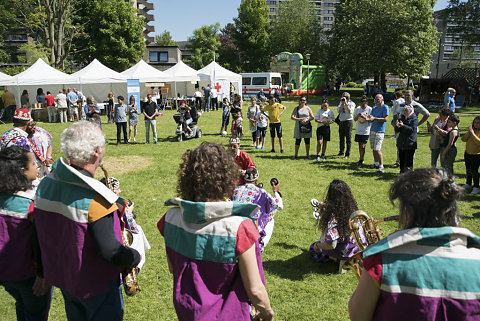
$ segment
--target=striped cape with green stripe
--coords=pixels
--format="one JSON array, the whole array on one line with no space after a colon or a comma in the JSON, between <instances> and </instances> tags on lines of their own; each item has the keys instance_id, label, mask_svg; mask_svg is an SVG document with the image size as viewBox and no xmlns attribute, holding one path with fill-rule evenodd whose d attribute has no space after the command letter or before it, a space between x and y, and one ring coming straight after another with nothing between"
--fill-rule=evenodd
<instances>
[{"instance_id":1,"label":"striped cape with green stripe","mask_svg":"<svg viewBox=\"0 0 480 321\"><path fill-rule=\"evenodd\" d=\"M165 205L175 205L179 207L170 209L167 213L165 219L165 238L166 246L178 253L190 258L198 260L223 263L235 263L237 259L235 250L236 248L236 235L238 228L243 221L248 220L252 220L251 215L258 209L257 205L229 201L225 202L193 202L174 198L166 201Z\"/></svg>"}]
</instances>

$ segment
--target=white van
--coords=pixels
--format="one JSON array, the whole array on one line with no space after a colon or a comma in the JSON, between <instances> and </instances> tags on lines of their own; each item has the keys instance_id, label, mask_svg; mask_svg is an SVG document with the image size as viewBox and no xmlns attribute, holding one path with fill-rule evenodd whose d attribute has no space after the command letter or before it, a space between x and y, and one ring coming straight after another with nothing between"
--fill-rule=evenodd
<instances>
[{"instance_id":1,"label":"white van","mask_svg":"<svg viewBox=\"0 0 480 321\"><path fill-rule=\"evenodd\" d=\"M262 88L264 92L267 97L271 92L273 95L273 90L278 88L281 92L282 85L282 81L281 74L276 72L261 72L257 73L241 73L242 79L242 94L245 96L253 96L257 94Z\"/></svg>"}]
</instances>

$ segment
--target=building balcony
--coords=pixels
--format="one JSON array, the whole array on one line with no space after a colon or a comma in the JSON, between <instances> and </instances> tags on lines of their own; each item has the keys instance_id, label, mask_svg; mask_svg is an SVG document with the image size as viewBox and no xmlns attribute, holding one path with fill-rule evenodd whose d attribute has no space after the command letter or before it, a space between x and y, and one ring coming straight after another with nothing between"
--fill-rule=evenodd
<instances>
[{"instance_id":1,"label":"building balcony","mask_svg":"<svg viewBox=\"0 0 480 321\"><path fill-rule=\"evenodd\" d=\"M153 38L155 37L144 35L144 38L147 45L153 43L155 39Z\"/></svg>"},{"instance_id":2,"label":"building balcony","mask_svg":"<svg viewBox=\"0 0 480 321\"><path fill-rule=\"evenodd\" d=\"M143 7L142 10L146 12L152 10L154 10L154 4L149 2L144 1L146 2L142 3Z\"/></svg>"},{"instance_id":3,"label":"building balcony","mask_svg":"<svg viewBox=\"0 0 480 321\"><path fill-rule=\"evenodd\" d=\"M141 14L145 19L146 23L151 22L149 21L154 21L155 19L154 20L154 15L145 13L142 12Z\"/></svg>"},{"instance_id":4,"label":"building balcony","mask_svg":"<svg viewBox=\"0 0 480 321\"><path fill-rule=\"evenodd\" d=\"M151 25L145 25L144 34L147 34L155 31L155 27Z\"/></svg>"}]
</instances>

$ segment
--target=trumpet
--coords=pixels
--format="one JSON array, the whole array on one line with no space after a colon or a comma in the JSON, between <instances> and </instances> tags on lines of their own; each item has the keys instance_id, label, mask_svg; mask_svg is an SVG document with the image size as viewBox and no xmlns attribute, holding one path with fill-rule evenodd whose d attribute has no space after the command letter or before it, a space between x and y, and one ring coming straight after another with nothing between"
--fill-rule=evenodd
<instances>
[{"instance_id":1,"label":"trumpet","mask_svg":"<svg viewBox=\"0 0 480 321\"><path fill-rule=\"evenodd\" d=\"M132 296L141 291L141 288L138 283L136 276L138 273L138 267L133 267L126 273L122 273L122 278L124 286L125 292L128 296ZM133 242L133 235L131 231L127 229L123 228L122 224L122 237L123 245L129 248ZM104 173L106 185L110 190L114 190L111 181L109 180L109 176L107 171L102 165L100 167ZM124 208L128 204L124 204Z\"/></svg>"},{"instance_id":2,"label":"trumpet","mask_svg":"<svg viewBox=\"0 0 480 321\"><path fill-rule=\"evenodd\" d=\"M382 219L376 220L363 211L358 210L351 214L349 221L349 226L356 243L358 247L361 251L365 250L367 247L377 242L381 239L382 233L378 227L378 223L382 222L398 220L399 215L387 217Z\"/></svg>"}]
</instances>

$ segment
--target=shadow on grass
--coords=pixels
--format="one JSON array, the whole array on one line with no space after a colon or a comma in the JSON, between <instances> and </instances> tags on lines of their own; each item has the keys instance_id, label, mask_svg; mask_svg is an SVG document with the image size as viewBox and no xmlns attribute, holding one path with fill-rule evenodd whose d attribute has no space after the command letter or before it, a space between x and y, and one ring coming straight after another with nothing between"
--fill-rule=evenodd
<instances>
[{"instance_id":1,"label":"shadow on grass","mask_svg":"<svg viewBox=\"0 0 480 321\"><path fill-rule=\"evenodd\" d=\"M338 268L338 263L334 262L320 263L314 261L309 255L307 249L302 249L295 245L281 242L272 244L272 246L278 246L288 250L297 249L301 249L301 253L286 260L272 260L264 261L263 264L264 269L270 273L277 275L283 278L295 281L304 279L304 276L312 273L329 274L335 274Z\"/></svg>"},{"instance_id":2,"label":"shadow on grass","mask_svg":"<svg viewBox=\"0 0 480 321\"><path fill-rule=\"evenodd\" d=\"M267 152L264 154L259 154L252 152L253 153L249 155L255 155L256 158L273 159L286 159L290 160L291 159L291 155L282 154L278 152L276 153L271 153Z\"/></svg>"}]
</instances>

